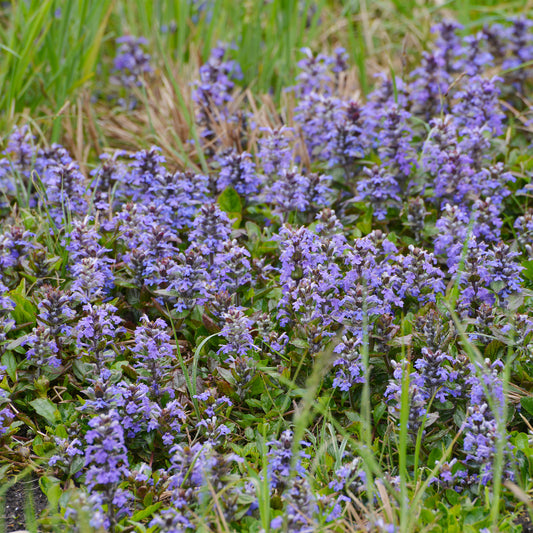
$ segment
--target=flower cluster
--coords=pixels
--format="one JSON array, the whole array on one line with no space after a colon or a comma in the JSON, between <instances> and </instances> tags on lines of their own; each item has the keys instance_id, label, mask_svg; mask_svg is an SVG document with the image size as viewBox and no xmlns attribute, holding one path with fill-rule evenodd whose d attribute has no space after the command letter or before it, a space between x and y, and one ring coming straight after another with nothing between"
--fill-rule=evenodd
<instances>
[{"instance_id":1,"label":"flower cluster","mask_svg":"<svg viewBox=\"0 0 533 533\"><path fill-rule=\"evenodd\" d=\"M533 80L527 64L533 56L533 25L523 18L486 26L473 35L451 20L436 25L433 47L406 59L401 75L380 74L367 97L358 96L346 52L338 48L329 55L304 48L293 88L280 99L289 106L279 113L236 91L242 73L229 47L218 46L202 66L191 93L199 134L185 146L188 156L178 161L170 151L149 144L132 154L122 150L79 162L61 145L41 146L24 125L8 136L0 160L0 457L18 468L41 457L50 501L62 486L58 522L67 529L88 515L93 529L185 532L201 529L308 531L339 527L356 516L355 505L378 511L355 525L373 531L397 531L396 505L412 489L406 478L431 485L420 493L420 506L441 498L483 501L497 475L509 480L525 476L531 453L523 438L529 424L533 334L533 212L529 206L531 165L527 151L526 99ZM144 39L121 38L114 71L123 95L135 90L152 70ZM193 10L215 13L209 1Z\"/></svg>"},{"instance_id":2,"label":"flower cluster","mask_svg":"<svg viewBox=\"0 0 533 533\"><path fill-rule=\"evenodd\" d=\"M222 45L212 50L209 60L200 68L200 79L193 94L193 99L198 109L196 119L199 126L203 128L201 133L202 137L209 138L213 137L216 124L228 118L227 104L233 100L232 91L234 87L234 80L242 78L242 74L239 64L232 60L227 60L228 49Z\"/></svg>"},{"instance_id":3,"label":"flower cluster","mask_svg":"<svg viewBox=\"0 0 533 533\"><path fill-rule=\"evenodd\" d=\"M119 46L114 62L114 70L118 79L117 80L121 85L128 89L133 87L142 85L142 79L144 74L154 72L150 62L150 55L145 52L143 48L148 44L147 40L142 37L138 38L128 35L116 39L116 42Z\"/></svg>"},{"instance_id":4,"label":"flower cluster","mask_svg":"<svg viewBox=\"0 0 533 533\"><path fill-rule=\"evenodd\" d=\"M174 351L170 341L170 336L167 332L167 325L161 318L151 322L145 314L141 319L142 325L136 328L135 333L135 344L132 350L137 361L135 366L147 374L139 378L148 382L155 397L159 396L164 390L163 385L166 375L166 371L170 368L169 359L173 357Z\"/></svg>"},{"instance_id":5,"label":"flower cluster","mask_svg":"<svg viewBox=\"0 0 533 533\"><path fill-rule=\"evenodd\" d=\"M93 522L99 521L100 513L104 516L101 524L91 523L94 527L103 526L107 528L114 528L121 517L129 512L128 504L131 497L130 493L119 487L120 483L129 473L128 468L129 464L127 456L127 450L124 444L124 430L117 415L113 410L108 413L99 415L90 420L89 424L90 430L86 433L85 438L87 445L85 452L85 460L87 469L86 482L89 491L98 493L99 497L96 503L97 507ZM101 509L105 504L106 510Z\"/></svg>"}]
</instances>

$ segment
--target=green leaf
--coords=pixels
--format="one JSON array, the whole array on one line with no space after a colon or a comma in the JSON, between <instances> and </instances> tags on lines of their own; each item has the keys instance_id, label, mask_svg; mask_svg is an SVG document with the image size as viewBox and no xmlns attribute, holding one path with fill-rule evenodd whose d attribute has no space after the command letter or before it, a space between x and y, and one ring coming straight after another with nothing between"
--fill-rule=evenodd
<instances>
[{"instance_id":1,"label":"green leaf","mask_svg":"<svg viewBox=\"0 0 533 533\"><path fill-rule=\"evenodd\" d=\"M221 367L219 368L218 369L218 374L226 381L231 384L235 384L235 379L231 371L231 369Z\"/></svg>"},{"instance_id":2,"label":"green leaf","mask_svg":"<svg viewBox=\"0 0 533 533\"><path fill-rule=\"evenodd\" d=\"M27 298L26 291L26 283L25 279L22 279L18 287L15 289L7 293L7 295L15 304L15 308L11 313L17 324L35 323L36 308L32 302Z\"/></svg>"},{"instance_id":3,"label":"green leaf","mask_svg":"<svg viewBox=\"0 0 533 533\"><path fill-rule=\"evenodd\" d=\"M412 338L413 338L412 334L407 334L409 335L398 336L400 337L395 337L390 343L390 345L395 347L410 346L412 343Z\"/></svg>"},{"instance_id":4,"label":"green leaf","mask_svg":"<svg viewBox=\"0 0 533 533\"><path fill-rule=\"evenodd\" d=\"M368 205L364 214L360 216L356 225L357 228L360 229L363 235L366 235L371 232L372 228L373 209L371 205Z\"/></svg>"},{"instance_id":5,"label":"green leaf","mask_svg":"<svg viewBox=\"0 0 533 533\"><path fill-rule=\"evenodd\" d=\"M460 502L460 497L458 493L450 489L446 489L445 494L446 492L446 497L448 501L451 505L455 505Z\"/></svg>"},{"instance_id":6,"label":"green leaf","mask_svg":"<svg viewBox=\"0 0 533 533\"><path fill-rule=\"evenodd\" d=\"M38 398L30 402L30 404L40 416L44 417L47 421L54 425L60 418L59 412L56 407L54 403L48 399L42 398Z\"/></svg>"},{"instance_id":7,"label":"green leaf","mask_svg":"<svg viewBox=\"0 0 533 533\"><path fill-rule=\"evenodd\" d=\"M420 511L420 515L424 522L425 523L431 523L431 524L435 523L435 517L436 513L435 510L432 510L425 508ZM439 531L434 529L433 529L435 531Z\"/></svg>"},{"instance_id":8,"label":"green leaf","mask_svg":"<svg viewBox=\"0 0 533 533\"><path fill-rule=\"evenodd\" d=\"M266 241L262 242L258 249L258 253L261 254L267 254L274 253L279 249L278 244L274 241Z\"/></svg>"},{"instance_id":9,"label":"green leaf","mask_svg":"<svg viewBox=\"0 0 533 533\"><path fill-rule=\"evenodd\" d=\"M251 407L255 407L260 409L264 409L265 405L264 407L263 402L253 398L246 398L245 401L245 403ZM266 408L267 411L270 406L270 405Z\"/></svg>"},{"instance_id":10,"label":"green leaf","mask_svg":"<svg viewBox=\"0 0 533 533\"><path fill-rule=\"evenodd\" d=\"M61 424L59 424L55 429L54 434L59 437L64 439L68 439L68 433L66 428L65 425Z\"/></svg>"},{"instance_id":11,"label":"green leaf","mask_svg":"<svg viewBox=\"0 0 533 533\"><path fill-rule=\"evenodd\" d=\"M134 513L129 520L133 522L137 522L145 519L149 517L163 505L163 502L158 502L151 505Z\"/></svg>"},{"instance_id":12,"label":"green leaf","mask_svg":"<svg viewBox=\"0 0 533 533\"><path fill-rule=\"evenodd\" d=\"M130 379L137 380L138 374L136 370L128 364L122 366L122 370L126 376L128 376Z\"/></svg>"},{"instance_id":13,"label":"green leaf","mask_svg":"<svg viewBox=\"0 0 533 533\"><path fill-rule=\"evenodd\" d=\"M253 222L249 221L247 221L245 225L247 235L249 240L253 240L252 241L261 239L261 230L259 226Z\"/></svg>"},{"instance_id":14,"label":"green leaf","mask_svg":"<svg viewBox=\"0 0 533 533\"><path fill-rule=\"evenodd\" d=\"M75 456L70 465L69 473L71 476L75 474L81 470L84 466L85 462L84 458L79 456Z\"/></svg>"},{"instance_id":15,"label":"green leaf","mask_svg":"<svg viewBox=\"0 0 533 533\"><path fill-rule=\"evenodd\" d=\"M305 349L309 348L309 343L303 339L297 338L290 341L290 344L298 348Z\"/></svg>"},{"instance_id":16,"label":"green leaf","mask_svg":"<svg viewBox=\"0 0 533 533\"><path fill-rule=\"evenodd\" d=\"M455 412L453 416L453 419L455 423L458 427L461 427L464 420L465 420L466 416L465 412L462 409L458 408Z\"/></svg>"},{"instance_id":17,"label":"green leaf","mask_svg":"<svg viewBox=\"0 0 533 533\"><path fill-rule=\"evenodd\" d=\"M11 341L6 347L7 350L9 350L20 351L16 349L21 347L26 341L28 339L29 335L21 335Z\"/></svg>"},{"instance_id":18,"label":"green leaf","mask_svg":"<svg viewBox=\"0 0 533 533\"><path fill-rule=\"evenodd\" d=\"M487 517L487 515L484 509L480 507L476 507L465 516L464 523L466 525L470 525L477 524L481 525L481 522L484 522Z\"/></svg>"},{"instance_id":19,"label":"green leaf","mask_svg":"<svg viewBox=\"0 0 533 533\"><path fill-rule=\"evenodd\" d=\"M154 494L150 492L148 492L144 498L143 501L143 505L146 507L151 506L153 502Z\"/></svg>"},{"instance_id":20,"label":"green leaf","mask_svg":"<svg viewBox=\"0 0 533 533\"><path fill-rule=\"evenodd\" d=\"M138 289L138 288L135 284L121 278L117 277L114 282L115 285L121 287L134 289Z\"/></svg>"},{"instance_id":21,"label":"green leaf","mask_svg":"<svg viewBox=\"0 0 533 533\"><path fill-rule=\"evenodd\" d=\"M533 397L523 397L525 398L521 398L520 402L522 407L531 415L533 415Z\"/></svg>"},{"instance_id":22,"label":"green leaf","mask_svg":"<svg viewBox=\"0 0 533 533\"><path fill-rule=\"evenodd\" d=\"M523 293L513 293L507 297L506 302L507 309L510 311L516 311L522 306L524 302L525 296Z\"/></svg>"},{"instance_id":23,"label":"green leaf","mask_svg":"<svg viewBox=\"0 0 533 533\"><path fill-rule=\"evenodd\" d=\"M374 423L376 424L380 421L384 414L386 410L386 405L384 402L380 402L375 408L373 413Z\"/></svg>"},{"instance_id":24,"label":"green leaf","mask_svg":"<svg viewBox=\"0 0 533 533\"><path fill-rule=\"evenodd\" d=\"M435 466L438 460L440 460L442 456L442 451L439 447L434 447L431 451L428 457L427 464L429 468L433 469Z\"/></svg>"},{"instance_id":25,"label":"green leaf","mask_svg":"<svg viewBox=\"0 0 533 533\"><path fill-rule=\"evenodd\" d=\"M90 371L90 365L87 364L78 359L76 359L73 364L72 367L75 375L78 379L83 380L85 379L87 375Z\"/></svg>"},{"instance_id":26,"label":"green leaf","mask_svg":"<svg viewBox=\"0 0 533 533\"><path fill-rule=\"evenodd\" d=\"M234 220L233 225L234 227L238 227L242 218L242 202L240 197L233 187L228 187L220 194L217 201L220 207L220 209L226 213L230 219Z\"/></svg>"},{"instance_id":27,"label":"green leaf","mask_svg":"<svg viewBox=\"0 0 533 533\"><path fill-rule=\"evenodd\" d=\"M17 363L15 357L12 352L7 351L2 357L1 362L2 360L2 365L6 367L6 371L11 380L14 382L16 381L16 377Z\"/></svg>"},{"instance_id":28,"label":"green leaf","mask_svg":"<svg viewBox=\"0 0 533 533\"><path fill-rule=\"evenodd\" d=\"M490 342L487 345L484 352L486 357L491 357L495 358L496 354L505 346L500 340L495 339Z\"/></svg>"},{"instance_id":29,"label":"green leaf","mask_svg":"<svg viewBox=\"0 0 533 533\"><path fill-rule=\"evenodd\" d=\"M51 506L53 508L57 507L60 498L63 491L62 490L60 485L60 481L56 478L51 476L44 476L39 479L39 484L44 494L46 495Z\"/></svg>"},{"instance_id":30,"label":"green leaf","mask_svg":"<svg viewBox=\"0 0 533 533\"><path fill-rule=\"evenodd\" d=\"M524 453L529 450L529 442L528 435L524 433L519 433L513 438L513 442L516 447L520 450L524 452Z\"/></svg>"},{"instance_id":31,"label":"green leaf","mask_svg":"<svg viewBox=\"0 0 533 533\"><path fill-rule=\"evenodd\" d=\"M27 415L22 412L19 411L17 414L17 418L22 422L26 424L29 427L35 432L39 431L38 430L37 426L35 424Z\"/></svg>"},{"instance_id":32,"label":"green leaf","mask_svg":"<svg viewBox=\"0 0 533 533\"><path fill-rule=\"evenodd\" d=\"M8 478L6 476L8 472L12 467L12 465L8 463L2 466L0 466L0 479L5 480ZM9 485L7 483L2 487L0 487L0 498L5 492L5 491L9 489Z\"/></svg>"},{"instance_id":33,"label":"green leaf","mask_svg":"<svg viewBox=\"0 0 533 533\"><path fill-rule=\"evenodd\" d=\"M529 261L524 261L521 263L524 268L522 272L522 276L527 279L532 280L533 280L533 260L527 260Z\"/></svg>"}]
</instances>

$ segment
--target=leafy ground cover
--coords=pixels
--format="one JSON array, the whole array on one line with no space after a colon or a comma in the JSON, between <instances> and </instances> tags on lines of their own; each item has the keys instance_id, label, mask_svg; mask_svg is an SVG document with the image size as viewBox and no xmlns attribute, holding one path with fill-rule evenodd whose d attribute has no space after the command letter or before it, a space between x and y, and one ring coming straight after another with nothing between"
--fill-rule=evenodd
<instances>
[{"instance_id":1,"label":"leafy ground cover","mask_svg":"<svg viewBox=\"0 0 533 533\"><path fill-rule=\"evenodd\" d=\"M528 523L533 465L533 291L533 211L531 207L533 21L508 6L444 11L382 2L371 7L299 2L240 3L211 2L145 3L65 3L61 9L52 1L5 6L4 52L12 58L2 65L2 119L7 130L0 167L0 474L6 481L1 490L27 493L26 528L47 531L384 531L523 531ZM32 492L13 483L36 480L48 503L36 511ZM393 12L399 22L394 32L383 32ZM118 19L138 32L116 34ZM64 22L87 16L87 24Z\"/></svg>"}]
</instances>

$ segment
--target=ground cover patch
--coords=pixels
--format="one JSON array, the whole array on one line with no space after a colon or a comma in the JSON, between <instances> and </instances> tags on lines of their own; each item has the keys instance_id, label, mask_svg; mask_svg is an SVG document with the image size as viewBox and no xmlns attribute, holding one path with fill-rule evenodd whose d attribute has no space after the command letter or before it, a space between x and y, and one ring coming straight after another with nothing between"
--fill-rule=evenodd
<instances>
[{"instance_id":1,"label":"ground cover patch","mask_svg":"<svg viewBox=\"0 0 533 533\"><path fill-rule=\"evenodd\" d=\"M533 22L525 16L495 16L466 25L437 13L431 21L431 36L412 57L363 67L354 51L335 45L295 47L308 33L316 38L333 11L294 3L288 11L262 6L261 10L278 18L258 33L284 27L291 12L309 15L281 50L283 58L270 72L255 72L244 45L275 51L247 33L243 42L217 42L197 58L190 58L176 22L158 36L125 34L106 39L105 23L117 14L102 9L97 27L78 42L87 55L81 70L100 63L100 76L85 93L76 93L75 70L51 100L63 107L50 118L39 115L52 101L19 116L5 138L0 166L0 475L10 482L0 496L12 509L14 494L25 494L20 517L6 511L3 525L53 531L527 531L532 472L533 268L531 182ZM230 17L219 2L191 6L189 32L210 27L210 17ZM156 50L172 45L185 61L181 77ZM27 14L36 24L54 5L50 2ZM294 59L293 75L279 75L279 67ZM37 87L21 84L20 103ZM42 43L53 36L38 25ZM149 21L162 15L146 12Z\"/></svg>"}]
</instances>

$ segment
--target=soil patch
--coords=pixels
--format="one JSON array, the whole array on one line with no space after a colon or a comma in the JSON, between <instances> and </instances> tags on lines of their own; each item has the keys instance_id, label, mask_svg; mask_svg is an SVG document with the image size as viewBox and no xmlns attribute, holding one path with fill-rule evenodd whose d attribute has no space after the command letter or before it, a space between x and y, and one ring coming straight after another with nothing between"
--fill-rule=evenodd
<instances>
[{"instance_id":1,"label":"soil patch","mask_svg":"<svg viewBox=\"0 0 533 533\"><path fill-rule=\"evenodd\" d=\"M26 479L18 481L10 487L4 495L0 497L0 508L3 512L3 523L6 533L9 533L26 529L25 509L27 508L29 498L33 503L33 508L36 520L40 516L48 504L48 500L41 490L38 483L38 479L34 477L30 477Z\"/></svg>"},{"instance_id":2,"label":"soil patch","mask_svg":"<svg viewBox=\"0 0 533 533\"><path fill-rule=\"evenodd\" d=\"M522 527L522 532L525 533L533 533L533 525L527 512L518 517L515 522Z\"/></svg>"}]
</instances>

